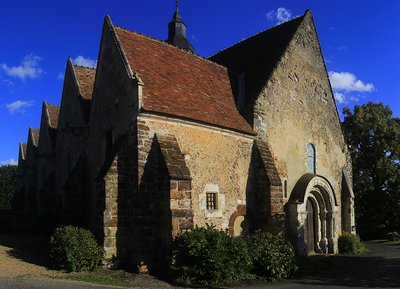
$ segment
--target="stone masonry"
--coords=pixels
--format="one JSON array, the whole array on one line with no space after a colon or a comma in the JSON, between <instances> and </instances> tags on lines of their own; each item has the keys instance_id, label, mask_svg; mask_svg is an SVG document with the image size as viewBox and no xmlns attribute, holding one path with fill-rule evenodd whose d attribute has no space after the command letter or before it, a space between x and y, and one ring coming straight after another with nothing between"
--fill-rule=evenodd
<instances>
[{"instance_id":1,"label":"stone masonry","mask_svg":"<svg viewBox=\"0 0 400 289\"><path fill-rule=\"evenodd\" d=\"M152 273L163 273L171 261L171 244L175 236L196 226L211 224L235 236L244 235L258 230L287 235L301 254L337 253L337 240L342 231L354 232L354 194L352 190L351 164L311 11L306 11L304 15L248 38L206 59L194 54L195 50L183 34L174 35L176 29L184 25L176 11L171 23L168 43L113 25L109 16L105 18L96 69L75 66L68 58L60 108L45 104L40 130L30 129L27 144L20 144L18 175L18 209L39 213L45 208L59 215L61 224L70 224L90 229L104 248L108 259L124 264L133 269L146 268Z\"/></svg>"}]
</instances>

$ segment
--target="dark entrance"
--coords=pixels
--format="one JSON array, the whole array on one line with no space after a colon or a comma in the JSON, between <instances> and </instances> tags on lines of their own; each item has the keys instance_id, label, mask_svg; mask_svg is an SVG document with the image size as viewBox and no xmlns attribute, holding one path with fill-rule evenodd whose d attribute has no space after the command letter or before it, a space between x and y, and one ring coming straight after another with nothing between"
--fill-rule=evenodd
<instances>
[{"instance_id":1,"label":"dark entrance","mask_svg":"<svg viewBox=\"0 0 400 289\"><path fill-rule=\"evenodd\" d=\"M305 232L305 241L307 246L307 250L308 254L316 252L315 251L315 227L316 229L315 222L315 209L313 204L311 200L307 199L306 207L307 213L307 218L305 224L306 225Z\"/></svg>"}]
</instances>

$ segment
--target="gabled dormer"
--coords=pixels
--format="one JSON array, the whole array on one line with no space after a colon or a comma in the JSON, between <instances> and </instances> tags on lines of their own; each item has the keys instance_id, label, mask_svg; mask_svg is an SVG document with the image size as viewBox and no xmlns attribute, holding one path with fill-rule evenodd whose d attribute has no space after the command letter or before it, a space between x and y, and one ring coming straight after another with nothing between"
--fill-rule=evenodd
<instances>
[{"instance_id":1,"label":"gabled dormer","mask_svg":"<svg viewBox=\"0 0 400 289\"><path fill-rule=\"evenodd\" d=\"M88 125L90 114L93 89L96 69L74 65L69 57L67 63L59 115L57 136L56 149L56 167L58 172L57 181L57 191L59 192L62 185L64 185L76 163L84 152L89 131Z\"/></svg>"},{"instance_id":2,"label":"gabled dormer","mask_svg":"<svg viewBox=\"0 0 400 289\"><path fill-rule=\"evenodd\" d=\"M25 161L25 165L27 169L35 170L36 168L38 151L39 139L39 135L40 131L39 129L30 127L28 131L28 136Z\"/></svg>"},{"instance_id":3,"label":"gabled dormer","mask_svg":"<svg viewBox=\"0 0 400 289\"><path fill-rule=\"evenodd\" d=\"M41 140L38 146L37 182L37 189L42 190L44 186L47 182L48 177L51 175L54 170L55 154L55 148L57 133L59 113L59 106L49 104L45 101L43 101L41 118L40 131L39 139Z\"/></svg>"},{"instance_id":4,"label":"gabled dormer","mask_svg":"<svg viewBox=\"0 0 400 289\"><path fill-rule=\"evenodd\" d=\"M41 158L48 158L53 156L56 142L60 106L48 104L46 101L43 101L40 128L40 137L41 142L38 148L39 156Z\"/></svg>"}]
</instances>

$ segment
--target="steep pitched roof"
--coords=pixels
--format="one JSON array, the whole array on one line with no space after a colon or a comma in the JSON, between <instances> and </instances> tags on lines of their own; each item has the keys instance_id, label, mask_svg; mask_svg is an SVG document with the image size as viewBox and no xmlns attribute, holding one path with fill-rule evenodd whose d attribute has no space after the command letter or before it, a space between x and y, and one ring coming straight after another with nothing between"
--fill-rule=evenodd
<instances>
[{"instance_id":1,"label":"steep pitched roof","mask_svg":"<svg viewBox=\"0 0 400 289\"><path fill-rule=\"evenodd\" d=\"M73 64L73 68L75 73L76 79L78 83L80 92L83 99L87 100L91 100L93 91L94 83L95 79L96 69L85 67L74 65Z\"/></svg>"},{"instance_id":2,"label":"steep pitched roof","mask_svg":"<svg viewBox=\"0 0 400 289\"><path fill-rule=\"evenodd\" d=\"M31 133L32 137L33 144L36 148L37 146L38 148L39 140L40 129L34 128L30 128Z\"/></svg>"},{"instance_id":3,"label":"steep pitched roof","mask_svg":"<svg viewBox=\"0 0 400 289\"><path fill-rule=\"evenodd\" d=\"M261 76L264 80L268 79L290 42L305 16L312 13L307 10L304 15L259 33L219 52L209 58L211 60L237 72L251 70L253 66L263 67L263 72Z\"/></svg>"},{"instance_id":4,"label":"steep pitched roof","mask_svg":"<svg viewBox=\"0 0 400 289\"><path fill-rule=\"evenodd\" d=\"M115 27L116 34L132 71L138 74L144 83L142 104L145 111L160 113L192 120L245 133L255 134L251 127L238 112L235 105L227 69L223 67L160 41L117 27Z\"/></svg>"},{"instance_id":5,"label":"steep pitched roof","mask_svg":"<svg viewBox=\"0 0 400 289\"><path fill-rule=\"evenodd\" d=\"M55 105L47 104L46 107L47 108L49 125L51 128L56 129L58 128L58 121L59 117L60 107Z\"/></svg>"}]
</instances>

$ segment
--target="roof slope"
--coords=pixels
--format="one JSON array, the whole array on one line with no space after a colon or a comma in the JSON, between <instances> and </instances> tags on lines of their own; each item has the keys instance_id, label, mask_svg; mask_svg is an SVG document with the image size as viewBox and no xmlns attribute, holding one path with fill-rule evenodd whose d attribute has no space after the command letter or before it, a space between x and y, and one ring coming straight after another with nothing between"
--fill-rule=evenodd
<instances>
[{"instance_id":1,"label":"roof slope","mask_svg":"<svg viewBox=\"0 0 400 289\"><path fill-rule=\"evenodd\" d=\"M32 137L33 144L36 148L37 147L39 143L39 139L40 129L36 128L30 128Z\"/></svg>"},{"instance_id":2,"label":"roof slope","mask_svg":"<svg viewBox=\"0 0 400 289\"><path fill-rule=\"evenodd\" d=\"M22 159L23 160L25 160L26 156L26 153L27 143L20 143L20 148Z\"/></svg>"},{"instance_id":3,"label":"roof slope","mask_svg":"<svg viewBox=\"0 0 400 289\"><path fill-rule=\"evenodd\" d=\"M209 58L210 60L229 68L231 70L238 72L246 71L246 73L252 71L254 67L262 67L263 72L258 71L254 73L256 78L261 78L256 80L256 85L261 81L263 85L270 76L276 65L279 61L302 21L309 11L307 10L303 16L294 19L271 28L244 40L228 48L217 53Z\"/></svg>"},{"instance_id":4,"label":"roof slope","mask_svg":"<svg viewBox=\"0 0 400 289\"><path fill-rule=\"evenodd\" d=\"M160 113L179 117L247 133L254 134L252 128L239 113L236 108L229 77L226 69L216 64L157 40L152 39L121 28L115 27L115 31L132 70L139 75L144 84L143 91L143 110Z\"/></svg>"},{"instance_id":5,"label":"roof slope","mask_svg":"<svg viewBox=\"0 0 400 289\"><path fill-rule=\"evenodd\" d=\"M49 120L49 126L54 129L57 129L58 127L58 123L60 108L59 106L48 104L46 104L48 113Z\"/></svg>"},{"instance_id":6,"label":"roof slope","mask_svg":"<svg viewBox=\"0 0 400 289\"><path fill-rule=\"evenodd\" d=\"M92 98L94 83L95 79L96 69L85 67L74 65L73 64L73 68L75 73L76 79L78 83L80 92L83 99L87 100L91 100Z\"/></svg>"}]
</instances>

